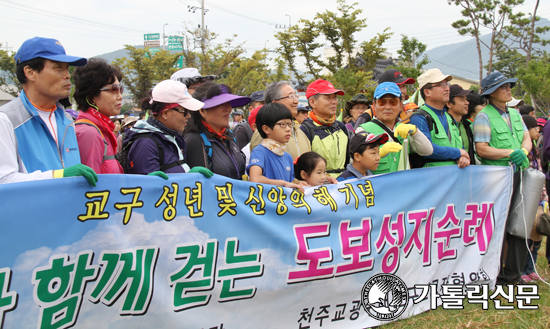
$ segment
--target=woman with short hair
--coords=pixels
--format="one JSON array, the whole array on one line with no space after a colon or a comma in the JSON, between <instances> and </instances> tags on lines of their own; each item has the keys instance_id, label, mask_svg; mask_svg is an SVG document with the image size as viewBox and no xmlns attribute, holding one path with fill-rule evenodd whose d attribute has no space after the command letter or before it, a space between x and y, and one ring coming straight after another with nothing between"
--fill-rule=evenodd
<instances>
[{"instance_id":1,"label":"woman with short hair","mask_svg":"<svg viewBox=\"0 0 550 329\"><path fill-rule=\"evenodd\" d=\"M202 109L191 113L191 117L184 133L184 138L187 146L186 157L191 168L198 166L205 167L217 174L240 180L245 173L245 157L239 148L233 134L228 126L232 108L244 106L250 102L250 98L231 94L231 90L229 86L211 82L207 82L196 89L192 97L204 103Z\"/></svg>"},{"instance_id":2,"label":"woman with short hair","mask_svg":"<svg viewBox=\"0 0 550 329\"><path fill-rule=\"evenodd\" d=\"M80 111L76 121L76 135L80 152L81 163L91 167L97 174L123 174L123 169L115 158L117 143L114 131L116 125L109 117L119 115L122 104L122 96L124 88L121 84L122 74L119 68L111 65L101 58L91 58L85 66L77 67L73 73L75 84L74 98Z\"/></svg>"}]
</instances>

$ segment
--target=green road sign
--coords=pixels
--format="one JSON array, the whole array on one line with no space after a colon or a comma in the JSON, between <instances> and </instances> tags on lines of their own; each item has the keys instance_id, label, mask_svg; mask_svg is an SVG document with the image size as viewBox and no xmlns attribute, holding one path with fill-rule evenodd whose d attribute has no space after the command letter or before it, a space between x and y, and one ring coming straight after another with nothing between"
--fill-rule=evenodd
<instances>
[{"instance_id":1,"label":"green road sign","mask_svg":"<svg viewBox=\"0 0 550 329\"><path fill-rule=\"evenodd\" d=\"M179 56L178 60L176 62L173 67L176 68L180 69L183 68L183 56Z\"/></svg>"},{"instance_id":2,"label":"green road sign","mask_svg":"<svg viewBox=\"0 0 550 329\"><path fill-rule=\"evenodd\" d=\"M144 34L144 41L157 40L161 39L160 38L160 33L154 33L152 34Z\"/></svg>"},{"instance_id":3,"label":"green road sign","mask_svg":"<svg viewBox=\"0 0 550 329\"><path fill-rule=\"evenodd\" d=\"M181 50L183 49L182 44L168 44L167 49L167 50L171 51L169 50Z\"/></svg>"},{"instance_id":4,"label":"green road sign","mask_svg":"<svg viewBox=\"0 0 550 329\"><path fill-rule=\"evenodd\" d=\"M181 44L183 41L183 37L175 36L170 36L168 39L169 44L172 43Z\"/></svg>"}]
</instances>

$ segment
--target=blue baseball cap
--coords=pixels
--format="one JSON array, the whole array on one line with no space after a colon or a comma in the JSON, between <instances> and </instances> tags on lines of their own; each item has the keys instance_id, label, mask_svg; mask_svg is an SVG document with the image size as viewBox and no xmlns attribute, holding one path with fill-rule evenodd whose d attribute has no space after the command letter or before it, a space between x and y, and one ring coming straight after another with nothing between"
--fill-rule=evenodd
<instances>
[{"instance_id":1,"label":"blue baseball cap","mask_svg":"<svg viewBox=\"0 0 550 329\"><path fill-rule=\"evenodd\" d=\"M383 96L387 94L390 94L399 97L401 97L401 92L398 85L393 82L384 82L380 84L379 84L374 93L374 99L379 99Z\"/></svg>"},{"instance_id":2,"label":"blue baseball cap","mask_svg":"<svg viewBox=\"0 0 550 329\"><path fill-rule=\"evenodd\" d=\"M42 58L59 62L68 63L72 66L84 66L87 62L86 58L72 56L66 55L65 49L58 40L39 37L35 37L25 41L19 49L14 57L17 66L18 64L37 58Z\"/></svg>"},{"instance_id":3,"label":"blue baseball cap","mask_svg":"<svg viewBox=\"0 0 550 329\"><path fill-rule=\"evenodd\" d=\"M482 90L481 95L483 96L492 94L497 88L506 83L510 83L511 88L512 86L513 88L518 79L514 78L507 79L502 73L498 72L494 72L483 78L481 82L481 86Z\"/></svg>"}]
</instances>

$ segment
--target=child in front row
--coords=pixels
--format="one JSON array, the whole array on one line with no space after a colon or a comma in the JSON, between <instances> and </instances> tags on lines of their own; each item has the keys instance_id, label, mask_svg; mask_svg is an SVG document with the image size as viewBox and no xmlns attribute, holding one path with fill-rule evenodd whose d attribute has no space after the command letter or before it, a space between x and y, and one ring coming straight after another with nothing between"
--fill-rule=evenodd
<instances>
[{"instance_id":1,"label":"child in front row","mask_svg":"<svg viewBox=\"0 0 550 329\"><path fill-rule=\"evenodd\" d=\"M327 182L326 161L322 156L315 152L306 152L299 156L296 160L294 168L295 174L297 179L305 181L308 185L313 186L317 186L331 183Z\"/></svg>"},{"instance_id":2,"label":"child in front row","mask_svg":"<svg viewBox=\"0 0 550 329\"><path fill-rule=\"evenodd\" d=\"M288 153L284 151L285 147L291 136L292 132L292 115L286 106L279 103L271 103L262 107L258 112L256 118L256 125L260 135L263 139L260 145L259 145L252 150L250 157L249 165L247 169L250 182L255 182L299 189L303 192L303 186L309 186L304 182L300 182L294 183L294 168L292 156Z\"/></svg>"},{"instance_id":3,"label":"child in front row","mask_svg":"<svg viewBox=\"0 0 550 329\"><path fill-rule=\"evenodd\" d=\"M345 180L359 178L372 175L372 171L377 169L380 161L379 147L388 141L388 137L386 134L376 135L366 132L359 132L350 140L350 154L353 159L353 163L349 164L344 172L337 177L338 182Z\"/></svg>"}]
</instances>

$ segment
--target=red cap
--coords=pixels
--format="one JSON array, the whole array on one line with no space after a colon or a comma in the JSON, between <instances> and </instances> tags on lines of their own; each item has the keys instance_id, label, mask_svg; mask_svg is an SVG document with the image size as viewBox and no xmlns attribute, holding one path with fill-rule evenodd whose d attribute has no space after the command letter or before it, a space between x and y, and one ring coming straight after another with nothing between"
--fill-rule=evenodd
<instances>
[{"instance_id":1,"label":"red cap","mask_svg":"<svg viewBox=\"0 0 550 329\"><path fill-rule=\"evenodd\" d=\"M258 112L263 105L261 105L257 107L250 111L248 118L248 122L251 127L252 127L253 123L254 125L256 121L256 117Z\"/></svg>"},{"instance_id":2,"label":"red cap","mask_svg":"<svg viewBox=\"0 0 550 329\"><path fill-rule=\"evenodd\" d=\"M307 87L306 94L306 98L308 99L312 96L316 95L317 94L332 94L336 93L336 94L341 96L345 95L345 92L341 90L335 89L333 85L328 81L326 80L318 79L313 82Z\"/></svg>"}]
</instances>

